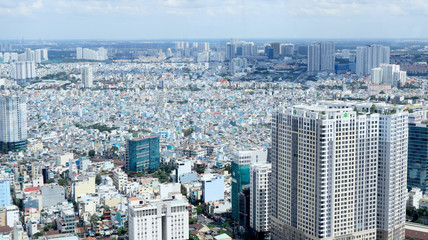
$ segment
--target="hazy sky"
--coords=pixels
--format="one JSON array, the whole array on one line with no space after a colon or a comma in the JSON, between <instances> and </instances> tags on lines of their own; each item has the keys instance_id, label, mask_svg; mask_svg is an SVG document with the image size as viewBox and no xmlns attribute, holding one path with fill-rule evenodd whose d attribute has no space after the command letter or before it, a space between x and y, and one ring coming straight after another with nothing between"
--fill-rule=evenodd
<instances>
[{"instance_id":1,"label":"hazy sky","mask_svg":"<svg viewBox=\"0 0 428 240\"><path fill-rule=\"evenodd\" d=\"M243 38L428 38L428 0L258 0L0 0L0 39L152 39L173 38L177 39L196 38L228 38L232 37Z\"/></svg>"}]
</instances>

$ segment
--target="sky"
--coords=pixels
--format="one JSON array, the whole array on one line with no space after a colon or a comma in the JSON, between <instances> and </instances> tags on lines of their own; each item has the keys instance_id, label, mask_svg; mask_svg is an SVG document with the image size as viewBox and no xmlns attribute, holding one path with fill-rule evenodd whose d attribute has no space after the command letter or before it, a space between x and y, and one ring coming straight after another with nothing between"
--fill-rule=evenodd
<instances>
[{"instance_id":1,"label":"sky","mask_svg":"<svg viewBox=\"0 0 428 240\"><path fill-rule=\"evenodd\" d=\"M397 38L401 39L428 38L428 0L257 0L0 0L0 39L5 40L31 39L35 40L74 39L134 40L151 39L184 39L235 38L248 39L255 38L302 39L306 38L335 39Z\"/></svg>"}]
</instances>

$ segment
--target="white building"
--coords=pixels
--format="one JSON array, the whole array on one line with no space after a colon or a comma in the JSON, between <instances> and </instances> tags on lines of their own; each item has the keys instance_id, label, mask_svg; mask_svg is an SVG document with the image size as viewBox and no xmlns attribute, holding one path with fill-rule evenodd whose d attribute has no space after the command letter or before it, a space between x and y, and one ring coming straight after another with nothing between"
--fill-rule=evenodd
<instances>
[{"instance_id":1,"label":"white building","mask_svg":"<svg viewBox=\"0 0 428 240\"><path fill-rule=\"evenodd\" d=\"M229 66L229 72L233 74L240 72L244 72L246 70L247 66L247 59L243 58L234 58L230 61Z\"/></svg>"},{"instance_id":2,"label":"white building","mask_svg":"<svg viewBox=\"0 0 428 240\"><path fill-rule=\"evenodd\" d=\"M335 56L335 47L333 42L323 42L319 43L312 43L308 45L308 62L307 69L310 74L315 74L319 72L334 72Z\"/></svg>"},{"instance_id":3,"label":"white building","mask_svg":"<svg viewBox=\"0 0 428 240\"><path fill-rule=\"evenodd\" d=\"M345 237L359 239L404 239L404 231L405 206L407 194L406 188L407 150L407 113L400 107L384 104L358 103L326 102L315 106L293 106L274 114L272 126L272 219L272 227L273 239L282 239L281 236L288 236L292 239L306 238L313 239L323 238L338 239Z\"/></svg>"},{"instance_id":4,"label":"white building","mask_svg":"<svg viewBox=\"0 0 428 240\"><path fill-rule=\"evenodd\" d=\"M294 55L294 44L290 44L292 43L288 44L281 44L280 49L282 57L283 56L289 56Z\"/></svg>"},{"instance_id":5,"label":"white building","mask_svg":"<svg viewBox=\"0 0 428 240\"><path fill-rule=\"evenodd\" d=\"M408 197L407 206L410 207L415 207L417 210L419 207L419 202L422 198L423 196L422 192L420 188L412 188L410 192L408 193Z\"/></svg>"},{"instance_id":6,"label":"white building","mask_svg":"<svg viewBox=\"0 0 428 240\"><path fill-rule=\"evenodd\" d=\"M269 190L271 171L271 163L265 163L261 164L252 165L250 169L250 227L258 232L268 232L270 229L270 201Z\"/></svg>"},{"instance_id":7,"label":"white building","mask_svg":"<svg viewBox=\"0 0 428 240\"><path fill-rule=\"evenodd\" d=\"M184 175L184 174L191 173L192 163L192 162L188 160L184 160L182 161L177 161L176 164L176 181L179 182L180 182L180 177Z\"/></svg>"},{"instance_id":8,"label":"white building","mask_svg":"<svg viewBox=\"0 0 428 240\"><path fill-rule=\"evenodd\" d=\"M94 60L97 61L103 61L108 59L108 57L107 53L108 53L107 49L106 49L102 47L98 48L98 50L94 50L87 48L76 47L76 59Z\"/></svg>"},{"instance_id":9,"label":"white building","mask_svg":"<svg viewBox=\"0 0 428 240\"><path fill-rule=\"evenodd\" d=\"M377 219L379 232L378 235L382 239L404 239L404 230L406 211L407 185L407 173L408 141L408 112L404 112L402 107L394 107L384 104L376 104L378 110L383 112L380 117L379 126L379 155L378 162L379 166L378 173L378 215Z\"/></svg>"},{"instance_id":10,"label":"white building","mask_svg":"<svg viewBox=\"0 0 428 240\"><path fill-rule=\"evenodd\" d=\"M158 240L169 239L184 240L189 238L189 217L188 204L186 200L180 198L181 194L174 197L177 198L161 201L145 202L140 199L130 199L129 206L129 212L128 216L129 220L129 240Z\"/></svg>"},{"instance_id":11,"label":"white building","mask_svg":"<svg viewBox=\"0 0 428 240\"><path fill-rule=\"evenodd\" d=\"M357 47L356 66L356 73L362 75L366 75L370 73L372 68L376 68L380 66L381 63L385 63L390 64L390 49L388 46L376 45L369 45L367 46L361 46Z\"/></svg>"},{"instance_id":12,"label":"white building","mask_svg":"<svg viewBox=\"0 0 428 240\"><path fill-rule=\"evenodd\" d=\"M164 184L160 184L159 187L160 199L168 199L170 195L171 194L180 193L181 191L181 184L179 183L162 183Z\"/></svg>"},{"instance_id":13,"label":"white building","mask_svg":"<svg viewBox=\"0 0 428 240\"><path fill-rule=\"evenodd\" d=\"M114 168L113 173L113 183L116 188L119 192L124 192L126 188L126 186L128 182L128 175L120 168Z\"/></svg>"},{"instance_id":14,"label":"white building","mask_svg":"<svg viewBox=\"0 0 428 240\"><path fill-rule=\"evenodd\" d=\"M382 76L383 72L382 68L372 68L371 71L371 81L372 83L376 83L377 84L382 83Z\"/></svg>"},{"instance_id":15,"label":"white building","mask_svg":"<svg viewBox=\"0 0 428 240\"><path fill-rule=\"evenodd\" d=\"M224 177L220 175L208 174L204 174L202 178L201 177L202 187L202 199L204 203L215 201L224 200L224 189L225 191Z\"/></svg>"},{"instance_id":16,"label":"white building","mask_svg":"<svg viewBox=\"0 0 428 240\"><path fill-rule=\"evenodd\" d=\"M17 206L13 205L9 206L6 206L6 225L12 228L13 228L15 224L19 222L19 209Z\"/></svg>"},{"instance_id":17,"label":"white building","mask_svg":"<svg viewBox=\"0 0 428 240\"><path fill-rule=\"evenodd\" d=\"M395 64L389 64L381 63L379 67L371 69L371 82L374 83L387 83L391 85L392 86L398 86L398 85L402 86L406 83L407 75L406 71L400 71L400 66Z\"/></svg>"},{"instance_id":18,"label":"white building","mask_svg":"<svg viewBox=\"0 0 428 240\"><path fill-rule=\"evenodd\" d=\"M33 61L22 61L18 62L14 62L13 65L13 76L14 80L18 82L18 84L22 84L35 79L36 77L35 62Z\"/></svg>"},{"instance_id":19,"label":"white building","mask_svg":"<svg viewBox=\"0 0 428 240\"><path fill-rule=\"evenodd\" d=\"M92 88L93 86L93 80L92 67L90 66L86 66L82 68L82 73L81 71L82 77L82 82L85 88Z\"/></svg>"},{"instance_id":20,"label":"white building","mask_svg":"<svg viewBox=\"0 0 428 240\"><path fill-rule=\"evenodd\" d=\"M26 96L0 96L0 142L2 146L6 144L9 150L26 150L27 130L27 119Z\"/></svg>"}]
</instances>

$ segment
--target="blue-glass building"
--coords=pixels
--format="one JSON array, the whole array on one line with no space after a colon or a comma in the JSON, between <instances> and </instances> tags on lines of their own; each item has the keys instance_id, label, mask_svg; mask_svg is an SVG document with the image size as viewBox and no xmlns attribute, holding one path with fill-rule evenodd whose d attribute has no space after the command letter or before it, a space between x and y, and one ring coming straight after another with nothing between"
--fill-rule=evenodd
<instances>
[{"instance_id":1,"label":"blue-glass building","mask_svg":"<svg viewBox=\"0 0 428 240\"><path fill-rule=\"evenodd\" d=\"M152 170L159 168L160 163L159 140L159 136L153 135L148 137L136 139L131 139L127 141L126 160L126 172L141 172L149 169Z\"/></svg>"},{"instance_id":2,"label":"blue-glass building","mask_svg":"<svg viewBox=\"0 0 428 240\"><path fill-rule=\"evenodd\" d=\"M428 124L409 123L409 131L408 154L408 172L407 185L409 189L416 187L420 188L424 192L428 190Z\"/></svg>"},{"instance_id":3,"label":"blue-glass building","mask_svg":"<svg viewBox=\"0 0 428 240\"><path fill-rule=\"evenodd\" d=\"M0 207L8 206L11 205L11 199L10 184L10 180L8 179L0 179Z\"/></svg>"}]
</instances>

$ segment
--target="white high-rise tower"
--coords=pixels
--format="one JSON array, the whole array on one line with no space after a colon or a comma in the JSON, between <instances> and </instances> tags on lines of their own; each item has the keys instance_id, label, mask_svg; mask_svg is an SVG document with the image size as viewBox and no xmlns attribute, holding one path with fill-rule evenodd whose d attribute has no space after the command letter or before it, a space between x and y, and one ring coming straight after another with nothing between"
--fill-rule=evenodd
<instances>
[{"instance_id":1,"label":"white high-rise tower","mask_svg":"<svg viewBox=\"0 0 428 240\"><path fill-rule=\"evenodd\" d=\"M92 88L93 86L93 80L92 67L90 66L86 66L82 68L82 73L81 71L82 77L82 83L83 83L85 88Z\"/></svg>"},{"instance_id":2,"label":"white high-rise tower","mask_svg":"<svg viewBox=\"0 0 428 240\"><path fill-rule=\"evenodd\" d=\"M357 47L356 66L356 73L362 75L366 75L371 73L371 68L378 68L381 63L385 63L390 64L390 49L388 46L376 45L369 45L367 46L361 46Z\"/></svg>"},{"instance_id":3,"label":"white high-rise tower","mask_svg":"<svg viewBox=\"0 0 428 240\"><path fill-rule=\"evenodd\" d=\"M314 74L318 72L334 72L335 57L334 55L335 51L334 42L322 42L320 43L312 43L308 45L308 63L307 68L309 74Z\"/></svg>"},{"instance_id":4,"label":"white high-rise tower","mask_svg":"<svg viewBox=\"0 0 428 240\"><path fill-rule=\"evenodd\" d=\"M26 150L27 134L27 120L26 97L24 96L0 96L0 140L1 150L5 147L9 150L13 151Z\"/></svg>"},{"instance_id":5,"label":"white high-rise tower","mask_svg":"<svg viewBox=\"0 0 428 240\"><path fill-rule=\"evenodd\" d=\"M400 107L384 104L358 103L326 102L315 106L294 106L274 114L272 126L272 170L271 197L272 215L271 222L273 239L378 239L404 239L403 227L405 218L407 162L407 113Z\"/></svg>"}]
</instances>

